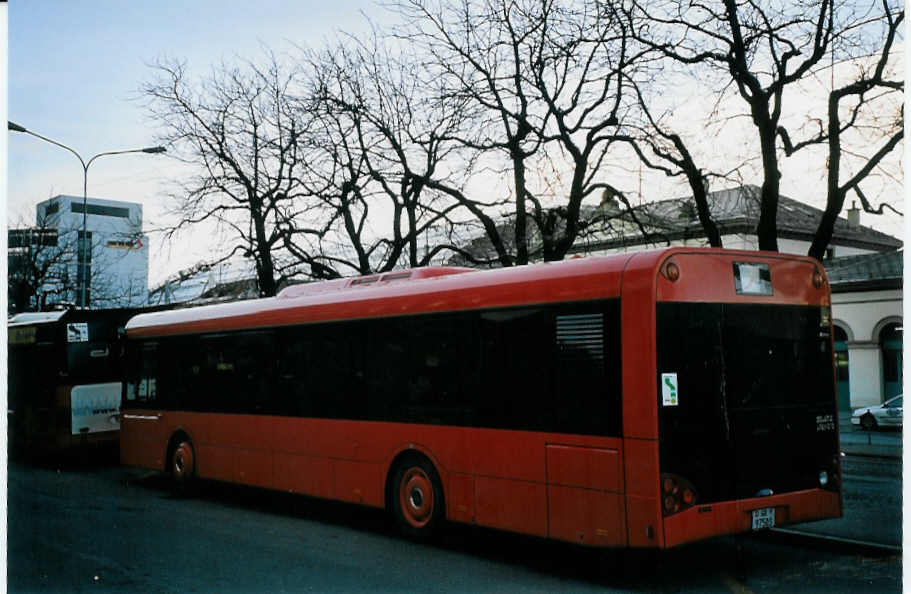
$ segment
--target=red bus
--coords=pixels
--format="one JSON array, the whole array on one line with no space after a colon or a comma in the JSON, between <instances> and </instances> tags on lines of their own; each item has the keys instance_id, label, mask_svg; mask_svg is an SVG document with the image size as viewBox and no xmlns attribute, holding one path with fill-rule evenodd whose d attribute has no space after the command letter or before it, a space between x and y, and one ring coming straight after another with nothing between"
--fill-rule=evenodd
<instances>
[{"instance_id":1,"label":"red bus","mask_svg":"<svg viewBox=\"0 0 911 594\"><path fill-rule=\"evenodd\" d=\"M444 519L596 546L665 548L708 537L841 516L841 500L829 287L822 266L813 259L772 253L676 248L486 271L432 268L290 287L274 298L140 315L126 325L127 370L122 416L121 457L124 464L170 472L178 482L197 477L245 484L389 509L407 535L425 537Z\"/></svg>"}]
</instances>

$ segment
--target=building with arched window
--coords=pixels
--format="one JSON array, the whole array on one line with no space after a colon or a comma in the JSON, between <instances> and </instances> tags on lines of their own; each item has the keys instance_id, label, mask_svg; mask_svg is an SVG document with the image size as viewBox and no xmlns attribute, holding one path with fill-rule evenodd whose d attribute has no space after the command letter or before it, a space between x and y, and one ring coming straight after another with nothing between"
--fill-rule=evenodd
<instances>
[{"instance_id":1,"label":"building with arched window","mask_svg":"<svg viewBox=\"0 0 911 594\"><path fill-rule=\"evenodd\" d=\"M902 392L903 333L902 282L903 250L837 258L824 262L832 289L832 311L835 328L835 343L840 410L878 404Z\"/></svg>"}]
</instances>

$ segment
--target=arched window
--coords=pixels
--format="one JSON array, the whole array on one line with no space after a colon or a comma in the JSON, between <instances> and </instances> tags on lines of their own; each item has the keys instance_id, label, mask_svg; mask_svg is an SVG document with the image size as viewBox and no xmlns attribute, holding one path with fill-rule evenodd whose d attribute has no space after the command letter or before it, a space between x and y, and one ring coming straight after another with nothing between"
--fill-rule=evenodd
<instances>
[{"instance_id":1,"label":"arched window","mask_svg":"<svg viewBox=\"0 0 911 594\"><path fill-rule=\"evenodd\" d=\"M838 405L840 410L850 411L849 355L847 343L849 339L848 335L845 329L835 324L834 329L834 344L836 372L836 387L838 398Z\"/></svg>"},{"instance_id":2,"label":"arched window","mask_svg":"<svg viewBox=\"0 0 911 594\"><path fill-rule=\"evenodd\" d=\"M903 335L902 324L893 322L886 325L880 330L879 339L882 356L883 382L883 398L886 400L902 392L902 369L903 357L902 353Z\"/></svg>"}]
</instances>

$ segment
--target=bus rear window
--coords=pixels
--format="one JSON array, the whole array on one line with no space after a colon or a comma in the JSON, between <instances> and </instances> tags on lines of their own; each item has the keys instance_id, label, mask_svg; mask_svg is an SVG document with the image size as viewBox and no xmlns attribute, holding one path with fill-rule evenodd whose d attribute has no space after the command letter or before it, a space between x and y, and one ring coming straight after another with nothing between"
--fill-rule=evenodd
<instances>
[{"instance_id":1,"label":"bus rear window","mask_svg":"<svg viewBox=\"0 0 911 594\"><path fill-rule=\"evenodd\" d=\"M816 487L819 470L827 467L836 448L834 379L829 324L820 307L757 304L659 303L657 307L657 341L658 383L669 378L674 398L665 398L666 389L659 383L658 395L661 472L683 476L694 485L703 502L722 501L754 496L766 489L780 493Z\"/></svg>"}]
</instances>

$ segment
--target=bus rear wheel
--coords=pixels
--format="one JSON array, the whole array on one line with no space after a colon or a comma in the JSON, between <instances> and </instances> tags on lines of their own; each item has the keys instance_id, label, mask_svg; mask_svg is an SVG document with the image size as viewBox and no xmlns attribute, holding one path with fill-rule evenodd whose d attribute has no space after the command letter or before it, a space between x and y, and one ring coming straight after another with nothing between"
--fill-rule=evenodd
<instances>
[{"instance_id":1,"label":"bus rear wheel","mask_svg":"<svg viewBox=\"0 0 911 594\"><path fill-rule=\"evenodd\" d=\"M169 471L176 487L181 490L185 490L192 482L195 477L195 451L192 444L188 438L177 439L173 447L169 459Z\"/></svg>"},{"instance_id":2,"label":"bus rear wheel","mask_svg":"<svg viewBox=\"0 0 911 594\"><path fill-rule=\"evenodd\" d=\"M392 480L393 491L390 504L399 529L407 536L416 540L427 540L433 535L444 515L444 503L442 486L438 475L432 464L424 458L411 458L398 464Z\"/></svg>"}]
</instances>

